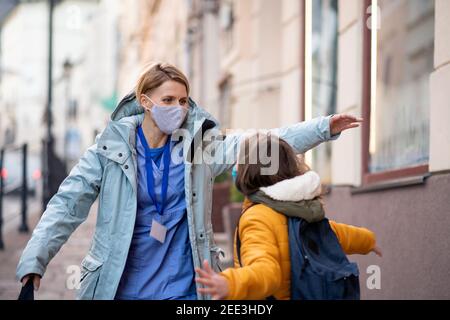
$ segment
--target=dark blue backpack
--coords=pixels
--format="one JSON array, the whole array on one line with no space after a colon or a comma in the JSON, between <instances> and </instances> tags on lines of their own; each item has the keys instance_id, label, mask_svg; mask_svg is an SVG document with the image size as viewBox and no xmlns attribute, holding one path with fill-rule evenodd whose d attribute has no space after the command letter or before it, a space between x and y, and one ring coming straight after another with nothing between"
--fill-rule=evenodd
<instances>
[{"instance_id":1,"label":"dark blue backpack","mask_svg":"<svg viewBox=\"0 0 450 320\"><path fill-rule=\"evenodd\" d=\"M360 298L359 275L357 264L349 262L335 234L331 228L328 219L324 219L318 222L309 223L300 218L288 217L288 225L291 271L291 300L357 300ZM240 248L241 244L239 236L239 230L237 230L236 243L237 258L241 266ZM266 299L275 299L272 295Z\"/></svg>"},{"instance_id":2,"label":"dark blue backpack","mask_svg":"<svg viewBox=\"0 0 450 320\"><path fill-rule=\"evenodd\" d=\"M318 222L308 223L304 219L288 217L288 225L291 268L291 300L356 300L360 298L359 275L359 271L356 263L349 262L335 234L326 218Z\"/></svg>"}]
</instances>

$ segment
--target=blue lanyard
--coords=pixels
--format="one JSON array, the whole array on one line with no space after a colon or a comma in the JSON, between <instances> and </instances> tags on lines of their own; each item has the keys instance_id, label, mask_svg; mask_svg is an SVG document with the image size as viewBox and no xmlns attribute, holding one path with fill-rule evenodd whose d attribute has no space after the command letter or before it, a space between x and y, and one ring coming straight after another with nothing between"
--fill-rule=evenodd
<instances>
[{"instance_id":1,"label":"blue lanyard","mask_svg":"<svg viewBox=\"0 0 450 320\"><path fill-rule=\"evenodd\" d=\"M138 135L143 146L145 150L145 160L147 176L147 187L149 195L153 202L159 214L163 215L165 205L167 196L168 183L168 179L170 166L170 136L168 136L163 152L163 164L164 164L162 181L161 192L161 204L157 202L155 191L152 159L150 153L150 149L145 138L141 125L138 128Z\"/></svg>"}]
</instances>

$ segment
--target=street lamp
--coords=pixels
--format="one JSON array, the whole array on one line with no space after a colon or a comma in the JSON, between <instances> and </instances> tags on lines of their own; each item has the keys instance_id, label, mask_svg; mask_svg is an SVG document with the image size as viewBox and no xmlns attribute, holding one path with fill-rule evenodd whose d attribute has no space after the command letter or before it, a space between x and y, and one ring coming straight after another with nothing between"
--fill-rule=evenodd
<instances>
[{"instance_id":1,"label":"street lamp","mask_svg":"<svg viewBox=\"0 0 450 320\"><path fill-rule=\"evenodd\" d=\"M44 212L49 201L57 191L61 183L67 175L65 165L58 157L55 152L54 136L52 132L53 118L52 110L53 86L53 79L52 75L53 69L53 19L54 7L62 0L48 0L49 10L48 39L48 82L47 101L45 113L45 121L47 128L47 132L46 137L43 141L42 155L43 173L43 196L42 200L43 210ZM70 66L68 63L67 65L68 69Z\"/></svg>"},{"instance_id":2,"label":"street lamp","mask_svg":"<svg viewBox=\"0 0 450 320\"><path fill-rule=\"evenodd\" d=\"M63 64L63 77L65 81L65 94L66 102L64 118L65 123L64 144L64 162L67 169L68 165L68 144L67 139L69 131L70 126L69 124L69 120L71 116L72 111L71 86L71 81L72 73L74 65L67 57Z\"/></svg>"}]
</instances>

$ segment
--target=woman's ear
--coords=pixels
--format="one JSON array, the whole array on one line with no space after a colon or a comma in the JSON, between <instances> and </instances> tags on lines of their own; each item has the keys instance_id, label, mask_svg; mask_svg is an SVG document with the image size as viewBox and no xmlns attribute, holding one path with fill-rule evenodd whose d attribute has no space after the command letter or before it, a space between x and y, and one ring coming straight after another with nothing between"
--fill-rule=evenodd
<instances>
[{"instance_id":1,"label":"woman's ear","mask_svg":"<svg viewBox=\"0 0 450 320\"><path fill-rule=\"evenodd\" d=\"M142 93L139 99L140 105L147 109L149 109L152 105L152 104L148 98L143 94Z\"/></svg>"},{"instance_id":2,"label":"woman's ear","mask_svg":"<svg viewBox=\"0 0 450 320\"><path fill-rule=\"evenodd\" d=\"M148 107L146 105L146 100L144 96L142 95L140 95L140 97L138 99L140 105L144 107Z\"/></svg>"}]
</instances>

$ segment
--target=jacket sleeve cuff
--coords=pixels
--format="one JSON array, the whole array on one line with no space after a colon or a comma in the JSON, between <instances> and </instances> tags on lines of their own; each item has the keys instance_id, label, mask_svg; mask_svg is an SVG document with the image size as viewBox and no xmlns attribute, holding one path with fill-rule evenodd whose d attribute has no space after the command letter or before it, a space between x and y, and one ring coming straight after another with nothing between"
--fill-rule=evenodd
<instances>
[{"instance_id":1,"label":"jacket sleeve cuff","mask_svg":"<svg viewBox=\"0 0 450 320\"><path fill-rule=\"evenodd\" d=\"M331 119L334 115L335 114L325 117L325 121L323 121L323 123L325 126L324 130L326 139L332 141L332 140L336 140L340 137L341 133L335 134L336 135L331 135L331 129L330 125L331 123Z\"/></svg>"},{"instance_id":2,"label":"jacket sleeve cuff","mask_svg":"<svg viewBox=\"0 0 450 320\"><path fill-rule=\"evenodd\" d=\"M42 278L44 274L45 270L41 267L37 266L28 267L21 265L19 265L16 272L16 280L20 282L21 282L24 277L29 274L36 274L40 276Z\"/></svg>"}]
</instances>

